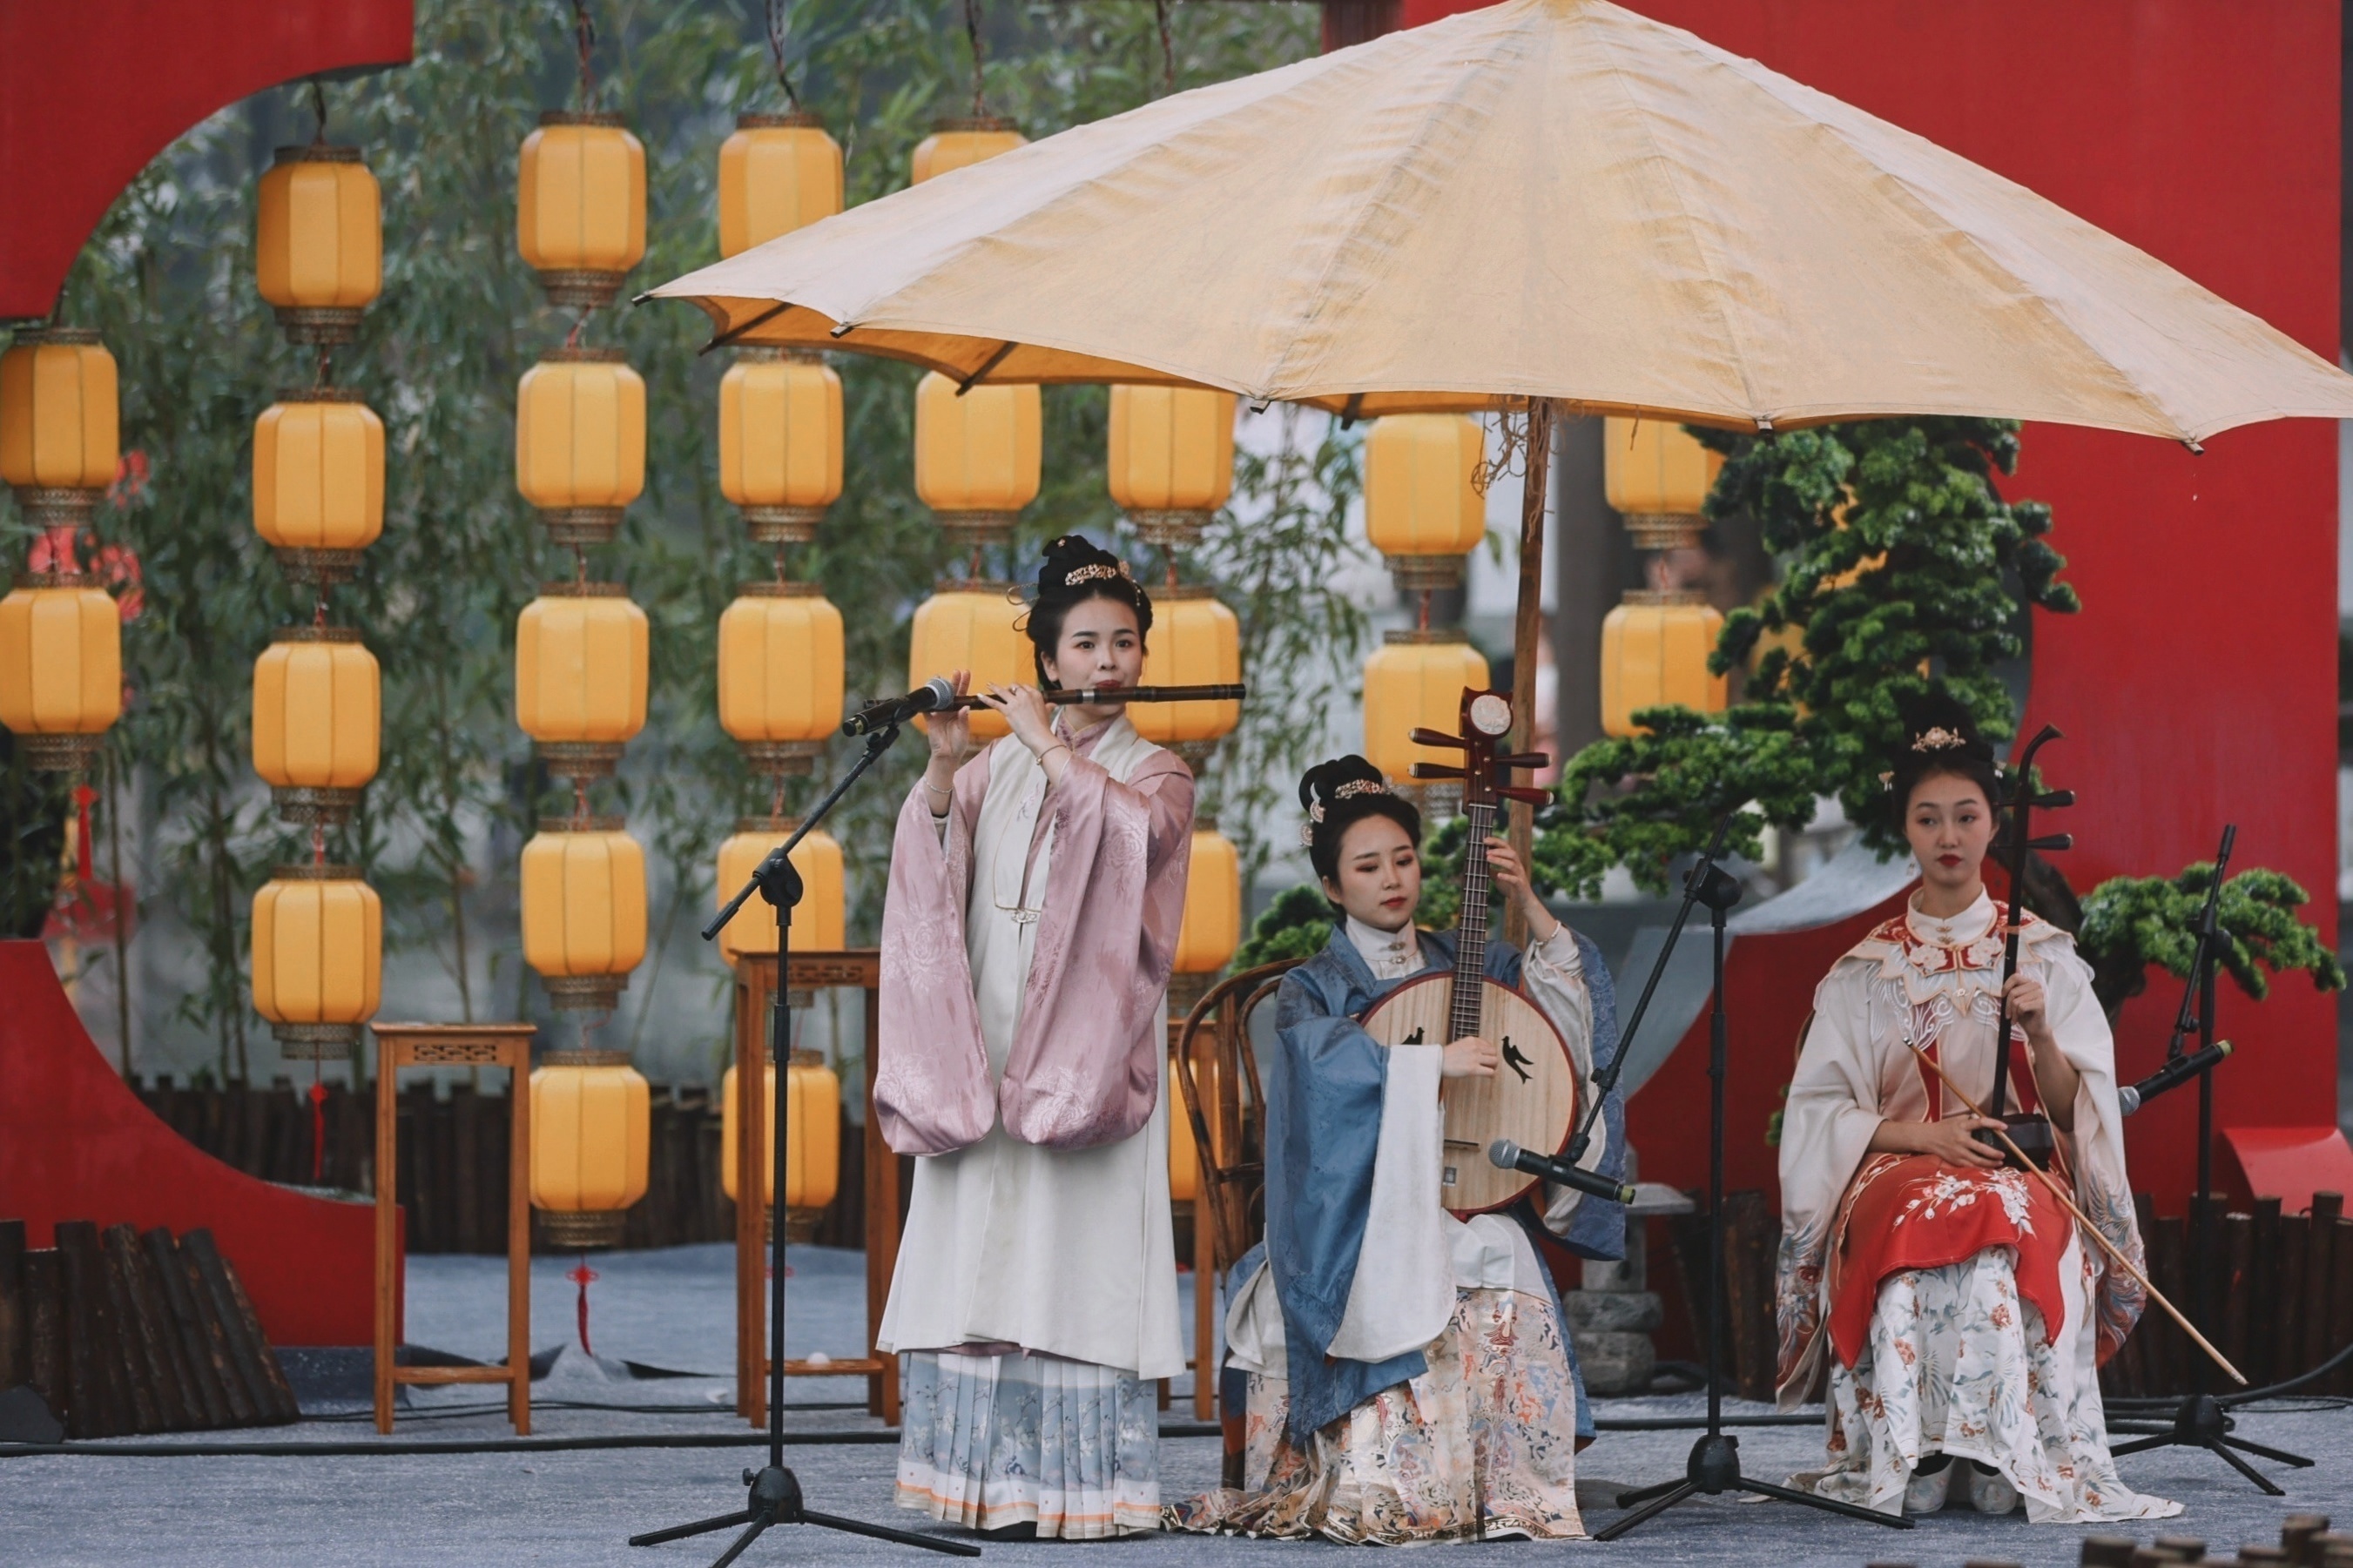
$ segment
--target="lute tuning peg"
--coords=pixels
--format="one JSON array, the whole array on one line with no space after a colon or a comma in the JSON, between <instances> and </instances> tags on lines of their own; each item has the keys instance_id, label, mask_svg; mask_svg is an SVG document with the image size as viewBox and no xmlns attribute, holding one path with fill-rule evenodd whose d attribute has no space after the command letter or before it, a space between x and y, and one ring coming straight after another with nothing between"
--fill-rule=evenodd
<instances>
[{"instance_id":1,"label":"lute tuning peg","mask_svg":"<svg viewBox=\"0 0 2353 1568\"><path fill-rule=\"evenodd\" d=\"M1461 737L1418 726L1410 731L1409 739L1417 745L1465 750L1469 743Z\"/></svg>"}]
</instances>

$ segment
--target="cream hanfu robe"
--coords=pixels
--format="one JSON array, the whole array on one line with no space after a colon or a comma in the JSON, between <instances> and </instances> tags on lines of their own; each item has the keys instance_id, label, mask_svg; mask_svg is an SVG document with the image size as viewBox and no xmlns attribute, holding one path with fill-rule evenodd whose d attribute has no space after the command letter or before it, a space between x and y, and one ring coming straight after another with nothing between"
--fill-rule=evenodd
<instances>
[{"instance_id":1,"label":"cream hanfu robe","mask_svg":"<svg viewBox=\"0 0 2353 1568\"><path fill-rule=\"evenodd\" d=\"M878 1348L902 1357L900 1504L982 1530L1034 1524L1039 1536L1095 1537L1158 1528L1156 1379L1183 1372L1167 1168L1165 993L1183 911L1195 784L1187 767L1118 716L1075 737L1061 783L1050 788L1040 763L1016 737L1001 739L957 772L947 817L935 819L920 779L900 813L883 924L875 1110L889 1147L919 1157Z\"/></svg>"},{"instance_id":2,"label":"cream hanfu robe","mask_svg":"<svg viewBox=\"0 0 2353 1568\"><path fill-rule=\"evenodd\" d=\"M1916 1054L1928 1054L1983 1106L1991 1095L2006 907L1985 897L1949 921L1922 915L1915 898L1905 915L1882 925L1837 963L1819 988L1783 1118L1779 1156L1784 1216L1778 1279L1780 1397L1785 1409L1812 1395L1827 1373L1828 1465L1791 1482L1852 1503L1899 1513L1912 1473L1932 1453L1977 1461L2008 1478L2033 1522L2084 1522L2169 1516L2179 1505L2133 1492L2119 1480L2107 1441L2096 1370L2129 1332L2144 1304L2141 1286L2108 1263L2039 1181L2021 1171L1962 1169L1931 1158L1868 1152L1882 1120L1919 1122L1968 1112ZM2019 970L2045 986L2051 1035L2080 1075L2072 1133L2056 1131L2053 1167L2084 1213L2126 1257L2142 1257L2126 1167L2111 1035L2085 966L2066 933L2030 914L2021 928ZM2024 1031L2012 1025L2009 1111L2038 1110Z\"/></svg>"}]
</instances>

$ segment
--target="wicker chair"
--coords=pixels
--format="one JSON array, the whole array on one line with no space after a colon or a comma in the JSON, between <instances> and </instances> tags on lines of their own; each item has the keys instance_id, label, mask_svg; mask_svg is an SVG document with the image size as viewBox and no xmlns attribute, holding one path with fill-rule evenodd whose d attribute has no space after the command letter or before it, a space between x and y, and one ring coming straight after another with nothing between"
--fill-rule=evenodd
<instances>
[{"instance_id":1,"label":"wicker chair","mask_svg":"<svg viewBox=\"0 0 2353 1568\"><path fill-rule=\"evenodd\" d=\"M1210 1417L1217 1386L1215 1306L1218 1282L1262 1232L1265 1175L1263 1100L1250 1027L1256 1011L1273 997L1282 976L1301 961L1286 960L1238 973L1214 984L1191 1009L1176 1032L1175 1053L1188 1069L1176 1074L1200 1159L1202 1187L1194 1209L1196 1226L1208 1223L1209 1267L1196 1277L1195 1411L1199 1419Z\"/></svg>"}]
</instances>

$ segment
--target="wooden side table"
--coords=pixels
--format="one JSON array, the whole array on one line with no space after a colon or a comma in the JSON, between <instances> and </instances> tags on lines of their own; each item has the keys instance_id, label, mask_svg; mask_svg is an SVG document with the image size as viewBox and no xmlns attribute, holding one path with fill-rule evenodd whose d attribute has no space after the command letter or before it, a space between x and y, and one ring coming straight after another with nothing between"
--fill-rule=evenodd
<instances>
[{"instance_id":1,"label":"wooden side table","mask_svg":"<svg viewBox=\"0 0 2353 1568\"><path fill-rule=\"evenodd\" d=\"M381 1434L392 1431L395 1384L507 1384L510 1419L518 1436L530 1434L530 1048L536 1026L521 1023L473 1025L380 1024L371 1026L378 1043L375 1194L374 1409L376 1427ZM397 1076L402 1068L448 1066L499 1067L510 1069L510 1137L508 1352L505 1366L401 1367L395 1364L399 1281L396 1127Z\"/></svg>"},{"instance_id":2,"label":"wooden side table","mask_svg":"<svg viewBox=\"0 0 2353 1568\"><path fill-rule=\"evenodd\" d=\"M747 1131L737 1142L736 1237L738 1412L755 1426L766 1423L767 1213L756 1195L765 1191L769 1107L763 1090L775 968L773 957L752 955L735 967L737 1126ZM804 1361L786 1361L786 1376L867 1376L870 1412L894 1426L900 1416L897 1360L873 1352L894 1271L900 1226L900 1162L882 1142L871 1108L879 1034L879 949L791 953L790 985L797 992L826 987L856 987L865 991L865 1086L868 1113L863 1148L863 1216L867 1280L868 1355L813 1365Z\"/></svg>"}]
</instances>

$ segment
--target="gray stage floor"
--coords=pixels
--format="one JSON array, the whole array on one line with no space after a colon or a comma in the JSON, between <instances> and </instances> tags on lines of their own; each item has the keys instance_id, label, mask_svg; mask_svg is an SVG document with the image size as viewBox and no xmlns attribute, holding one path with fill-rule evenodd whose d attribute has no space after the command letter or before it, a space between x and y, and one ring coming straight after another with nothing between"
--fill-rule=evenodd
<instances>
[{"instance_id":1,"label":"gray stage floor","mask_svg":"<svg viewBox=\"0 0 2353 1568\"><path fill-rule=\"evenodd\" d=\"M320 1564L693 1564L716 1557L719 1539L632 1551L628 1533L741 1506L740 1469L759 1454L752 1447L437 1455L385 1454L156 1458L90 1455L0 1458L0 1563L8 1568L142 1563L242 1568L314 1568ZM730 1253L720 1246L599 1258L591 1297L595 1363L571 1351L535 1386L536 1436L744 1433L730 1411ZM1448 1562L1517 1562L1557 1552L1636 1563L1955 1565L1977 1557L2052 1565L2075 1563L2082 1531L1949 1511L1901 1533L1781 1506L1707 1500L1681 1507L1620 1543L1446 1547ZM2315 1470L2277 1471L2289 1497L2267 1500L2205 1456L2172 1449L2124 1461L2130 1484L2188 1503L2188 1516L2138 1531L2201 1537L2225 1554L2242 1542L2274 1541L2285 1513L2310 1510L2353 1521L2353 1415L2332 1408L2249 1415L2247 1436L2318 1457ZM493 1258L421 1258L412 1261L407 1322L411 1342L485 1359L500 1355L503 1265ZM853 1355L862 1348L861 1265L856 1255L795 1250L789 1350ZM913 1528L924 1522L891 1506L892 1447L837 1440L788 1449L813 1508ZM1614 1489L1680 1472L1689 1434L1609 1432L1578 1461L1592 1528L1614 1516L1599 1500ZM312 1367L301 1426L226 1436L224 1441L375 1442L347 1363ZM1161 1537L1102 1545L1123 1563L1216 1564L1330 1556L1321 1545ZM480 1390L447 1389L415 1401L395 1439L498 1439L509 1434ZM908 1549L800 1527L772 1533L745 1563L942 1562ZM795 1380L787 1426L798 1435L874 1433L862 1409L822 1406L862 1398L862 1381ZM565 1261L543 1259L534 1275L534 1345L573 1344L576 1314ZM1753 1472L1776 1480L1820 1455L1818 1431L1770 1427L1740 1434ZM1219 1456L1215 1437L1168 1437L1161 1447L1164 1496L1179 1497L1214 1482ZM1691 1397L1603 1402L1604 1419L1699 1413L1702 1402ZM988 1563L1065 1562L1082 1548L1053 1543L987 1545ZM630 1363L704 1376L631 1376Z\"/></svg>"}]
</instances>

